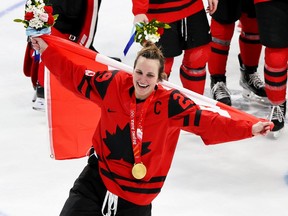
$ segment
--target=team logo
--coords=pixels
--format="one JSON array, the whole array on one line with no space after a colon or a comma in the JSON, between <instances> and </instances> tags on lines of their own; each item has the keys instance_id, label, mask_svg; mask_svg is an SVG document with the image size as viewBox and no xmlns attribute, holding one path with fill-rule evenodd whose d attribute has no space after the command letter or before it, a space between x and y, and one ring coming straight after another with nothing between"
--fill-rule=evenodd
<instances>
[{"instance_id":1,"label":"team logo","mask_svg":"<svg viewBox=\"0 0 288 216\"><path fill-rule=\"evenodd\" d=\"M118 126L116 127L116 131L110 132L106 131L106 138L103 138L103 140L106 145L110 151L110 153L107 157L108 160L123 160L129 163L134 164L134 156L132 146L132 141L130 137L130 128L129 123L122 129ZM149 142L142 142L141 156L145 155L151 151L149 148L151 142L147 141Z\"/></svg>"}]
</instances>

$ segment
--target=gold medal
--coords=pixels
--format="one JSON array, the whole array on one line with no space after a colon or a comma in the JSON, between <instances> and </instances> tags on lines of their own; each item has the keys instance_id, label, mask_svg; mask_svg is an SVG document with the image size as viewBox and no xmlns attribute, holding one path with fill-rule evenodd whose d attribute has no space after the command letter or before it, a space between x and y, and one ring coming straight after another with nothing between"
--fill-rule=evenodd
<instances>
[{"instance_id":1,"label":"gold medal","mask_svg":"<svg viewBox=\"0 0 288 216\"><path fill-rule=\"evenodd\" d=\"M141 179L144 178L147 172L147 170L144 164L142 163L137 163L136 165L135 163L132 169L132 173L133 177L137 179Z\"/></svg>"}]
</instances>

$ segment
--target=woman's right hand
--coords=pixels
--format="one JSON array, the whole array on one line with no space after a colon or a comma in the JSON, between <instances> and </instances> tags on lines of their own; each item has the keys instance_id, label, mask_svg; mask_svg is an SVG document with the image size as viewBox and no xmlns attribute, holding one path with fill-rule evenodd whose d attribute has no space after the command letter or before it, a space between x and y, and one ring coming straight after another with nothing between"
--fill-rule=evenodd
<instances>
[{"instance_id":1,"label":"woman's right hand","mask_svg":"<svg viewBox=\"0 0 288 216\"><path fill-rule=\"evenodd\" d=\"M135 25L140 22L148 23L149 22L148 17L144 14L137 14L139 15L135 15L133 23L135 24L133 25Z\"/></svg>"},{"instance_id":2,"label":"woman's right hand","mask_svg":"<svg viewBox=\"0 0 288 216\"><path fill-rule=\"evenodd\" d=\"M48 45L42 38L36 37L31 37L30 40L31 38L31 43L34 50L38 50L41 55L44 51L45 51L48 46Z\"/></svg>"}]
</instances>

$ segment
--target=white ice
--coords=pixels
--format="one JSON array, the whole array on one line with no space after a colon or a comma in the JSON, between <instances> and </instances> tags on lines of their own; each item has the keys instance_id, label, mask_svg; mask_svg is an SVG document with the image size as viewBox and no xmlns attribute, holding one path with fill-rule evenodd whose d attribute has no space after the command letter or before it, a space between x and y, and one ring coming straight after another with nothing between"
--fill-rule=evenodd
<instances>
[{"instance_id":1,"label":"white ice","mask_svg":"<svg viewBox=\"0 0 288 216\"><path fill-rule=\"evenodd\" d=\"M288 216L288 165L287 124L286 129L280 138L276 140L270 137L256 137L241 141L213 146L205 146L199 138L187 133L182 133L168 178L160 194L153 203L153 215L159 216L176 215L219 216ZM32 110L32 101L33 89L29 78L24 76L22 68L26 41L25 30L21 24L12 22L16 18L22 18L24 13L24 6L2 12L22 0L1 1L0 12L0 38L2 42L0 51L1 57L0 88L0 203L0 216L53 216L58 215L68 195L69 190L86 163L86 158L74 160L59 161L49 158L50 152L47 136L45 113ZM139 46L134 44L125 58L122 52L131 34L133 19L130 0L104 0L101 5L98 30L94 45L100 53L110 56L118 56L124 62L132 66L134 57ZM239 33L235 31L228 63L227 74L228 87L233 90L241 90L238 83L240 74L237 60L238 48L237 38ZM176 61L170 81L180 85L178 68L181 60L180 56ZM263 61L262 55L259 70L262 75ZM209 89L209 76L207 76L207 89Z\"/></svg>"}]
</instances>

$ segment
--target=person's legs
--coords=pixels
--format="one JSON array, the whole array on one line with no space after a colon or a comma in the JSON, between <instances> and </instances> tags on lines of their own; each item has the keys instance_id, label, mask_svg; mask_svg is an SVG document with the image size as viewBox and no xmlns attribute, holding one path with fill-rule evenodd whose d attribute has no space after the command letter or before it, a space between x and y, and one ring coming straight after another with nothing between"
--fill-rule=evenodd
<instances>
[{"instance_id":1,"label":"person's legs","mask_svg":"<svg viewBox=\"0 0 288 216\"><path fill-rule=\"evenodd\" d=\"M264 68L265 86L268 98L272 104L272 111L270 119L275 125L272 131L277 131L283 128L285 119L286 111L286 101L287 79L287 70L288 52L288 48L270 48L266 47L265 52L265 64Z\"/></svg>"},{"instance_id":2,"label":"person's legs","mask_svg":"<svg viewBox=\"0 0 288 216\"><path fill-rule=\"evenodd\" d=\"M269 101L272 103L270 119L275 125L272 131L278 131L284 127L284 124L286 112L286 101L287 79L288 44L288 13L287 15L288 7L288 1L272 1L271 2L259 3L255 5L259 27L260 37L261 42L265 47L265 63L264 68L265 88Z\"/></svg>"},{"instance_id":3,"label":"person's legs","mask_svg":"<svg viewBox=\"0 0 288 216\"><path fill-rule=\"evenodd\" d=\"M107 190L101 178L99 173L98 160L94 154L93 147L90 152L91 154L88 161L88 165L84 169L80 175L76 180L62 209L60 216L102 216L102 212L103 202L105 206L104 213L105 215L107 211L107 207L104 201ZM116 216L151 216L152 205L147 205L141 206L130 202L118 197L118 203L116 207ZM111 216L115 213L112 209Z\"/></svg>"},{"instance_id":4,"label":"person's legs","mask_svg":"<svg viewBox=\"0 0 288 216\"><path fill-rule=\"evenodd\" d=\"M210 75L211 81L210 85L212 98L228 105L232 105L229 89L226 86L226 69L227 61L229 53L231 41L234 33L235 23L240 17L241 13L241 0L229 1L231 0L221 0L218 4L216 12L212 15L211 24L211 32L212 40L210 44L211 46L211 53L209 57L208 64L208 68Z\"/></svg>"},{"instance_id":5,"label":"person's legs","mask_svg":"<svg viewBox=\"0 0 288 216\"><path fill-rule=\"evenodd\" d=\"M94 155L89 158L88 165L84 169L80 175L76 180L71 190L70 191L69 196L65 203L63 208L59 216L102 216L101 210L105 195L107 191L100 177L98 170L98 160Z\"/></svg>"},{"instance_id":6,"label":"person's legs","mask_svg":"<svg viewBox=\"0 0 288 216\"><path fill-rule=\"evenodd\" d=\"M228 105L232 105L231 99L229 91L226 86L226 69L227 61L229 53L231 40L234 32L235 23L228 24L224 24L219 22L212 18L211 23L211 30L212 40L210 44L211 46L211 53L209 57L208 64L208 68L210 75L211 81L210 85L212 98Z\"/></svg>"},{"instance_id":7,"label":"person's legs","mask_svg":"<svg viewBox=\"0 0 288 216\"><path fill-rule=\"evenodd\" d=\"M207 44L202 46L201 46L187 50L185 50L185 51L181 67L180 68L180 77L183 87L200 94L203 94L204 92L206 77L206 63L207 63L210 50L210 46Z\"/></svg>"},{"instance_id":8,"label":"person's legs","mask_svg":"<svg viewBox=\"0 0 288 216\"><path fill-rule=\"evenodd\" d=\"M262 47L260 40L257 22L256 17L255 7L253 1L254 0L243 0L242 9L242 14L240 18L240 21L242 25L241 31L239 37L239 45L240 53L238 57L240 66L240 70L241 74L239 83L243 87L244 91L243 92L243 96L247 98L252 98L252 95L259 99L260 101L263 96L263 101L265 100L266 94L264 87L264 82L260 78L257 72L258 65Z\"/></svg>"},{"instance_id":9,"label":"person's legs","mask_svg":"<svg viewBox=\"0 0 288 216\"><path fill-rule=\"evenodd\" d=\"M170 29L166 29L160 39L159 42L156 43L158 47L160 47L165 57L165 65L164 70L168 78L169 78L170 74L171 73L174 60L174 57L178 56L182 54L181 35L181 21L175 21L177 22L169 23L169 24L171 28Z\"/></svg>"},{"instance_id":10,"label":"person's legs","mask_svg":"<svg viewBox=\"0 0 288 216\"><path fill-rule=\"evenodd\" d=\"M184 87L200 94L203 94L205 85L206 77L206 64L207 64L210 52L210 46L209 44L211 40L210 29L206 14L204 10L199 12L188 17L182 21L183 29L183 35L182 39L184 54L181 67L180 68L180 78L182 83Z\"/></svg>"},{"instance_id":11,"label":"person's legs","mask_svg":"<svg viewBox=\"0 0 288 216\"><path fill-rule=\"evenodd\" d=\"M201 11L186 18L169 24L171 28L164 31L164 33L157 44L161 48L166 59L165 72L169 78L173 63L174 57L181 55L183 50L185 50L185 52L181 67L180 68L180 77L183 87L187 88L198 93L203 94L205 85L206 73L206 64L208 60L208 56L210 52L209 43L211 41L211 37L209 33L209 25L206 14L204 10Z\"/></svg>"},{"instance_id":12,"label":"person's legs","mask_svg":"<svg viewBox=\"0 0 288 216\"><path fill-rule=\"evenodd\" d=\"M136 205L132 203L127 201L120 198L119 197L118 202L117 212L116 216L151 216L152 204L143 206Z\"/></svg>"}]
</instances>

